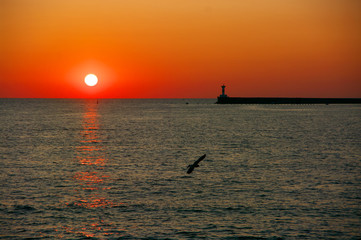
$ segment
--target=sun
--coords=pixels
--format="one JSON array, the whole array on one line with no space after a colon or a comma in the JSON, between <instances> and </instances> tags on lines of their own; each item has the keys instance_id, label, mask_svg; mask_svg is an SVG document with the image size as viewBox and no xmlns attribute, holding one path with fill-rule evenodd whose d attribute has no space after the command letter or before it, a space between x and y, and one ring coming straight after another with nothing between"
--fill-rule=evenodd
<instances>
[{"instance_id":1,"label":"sun","mask_svg":"<svg viewBox=\"0 0 361 240\"><path fill-rule=\"evenodd\" d=\"M94 86L98 83L98 79L96 75L92 74L87 74L84 80L84 81L86 84L86 85L90 86Z\"/></svg>"}]
</instances>

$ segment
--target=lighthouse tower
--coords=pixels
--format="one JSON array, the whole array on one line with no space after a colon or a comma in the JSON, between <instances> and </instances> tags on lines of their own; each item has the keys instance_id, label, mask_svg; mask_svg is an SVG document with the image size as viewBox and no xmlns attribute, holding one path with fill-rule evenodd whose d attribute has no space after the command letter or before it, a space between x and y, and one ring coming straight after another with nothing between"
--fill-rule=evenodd
<instances>
[{"instance_id":1,"label":"lighthouse tower","mask_svg":"<svg viewBox=\"0 0 361 240\"><path fill-rule=\"evenodd\" d=\"M226 87L224 84L221 86L222 90L222 94L218 97L222 98L226 98L227 96L225 93L225 87Z\"/></svg>"}]
</instances>

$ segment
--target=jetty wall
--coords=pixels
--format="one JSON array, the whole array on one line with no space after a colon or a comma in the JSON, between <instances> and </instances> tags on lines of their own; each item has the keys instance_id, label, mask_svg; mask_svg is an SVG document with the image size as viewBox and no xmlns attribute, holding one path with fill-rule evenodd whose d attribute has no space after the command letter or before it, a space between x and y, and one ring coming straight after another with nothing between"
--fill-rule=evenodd
<instances>
[{"instance_id":1,"label":"jetty wall","mask_svg":"<svg viewBox=\"0 0 361 240\"><path fill-rule=\"evenodd\" d=\"M258 97L252 98L244 97L246 98L240 97L218 97L216 103L219 104L361 104L361 98L272 98Z\"/></svg>"}]
</instances>

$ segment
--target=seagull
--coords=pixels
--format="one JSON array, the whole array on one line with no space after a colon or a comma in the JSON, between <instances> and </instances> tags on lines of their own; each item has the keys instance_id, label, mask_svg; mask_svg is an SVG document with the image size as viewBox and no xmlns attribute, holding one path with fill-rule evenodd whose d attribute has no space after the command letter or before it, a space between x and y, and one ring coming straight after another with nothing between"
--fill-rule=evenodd
<instances>
[{"instance_id":1,"label":"seagull","mask_svg":"<svg viewBox=\"0 0 361 240\"><path fill-rule=\"evenodd\" d=\"M193 171L195 167L199 167L199 165L198 165L200 162L201 161L206 157L206 154L205 154L202 156L191 165L188 165L187 169L188 167L187 173L189 174L193 172L191 171Z\"/></svg>"}]
</instances>

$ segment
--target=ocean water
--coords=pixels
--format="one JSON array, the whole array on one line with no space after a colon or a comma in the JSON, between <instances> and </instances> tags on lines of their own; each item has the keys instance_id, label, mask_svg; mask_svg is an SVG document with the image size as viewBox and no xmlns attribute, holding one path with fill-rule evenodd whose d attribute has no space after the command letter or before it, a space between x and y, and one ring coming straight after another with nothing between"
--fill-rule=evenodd
<instances>
[{"instance_id":1,"label":"ocean water","mask_svg":"<svg viewBox=\"0 0 361 240\"><path fill-rule=\"evenodd\" d=\"M98 104L96 99L0 99L0 150L1 168L0 205L0 239L361 239L361 105L215 105L215 99L179 99L131 100L99 99ZM208 155L191 174L186 174L187 166L204 154Z\"/></svg>"}]
</instances>

